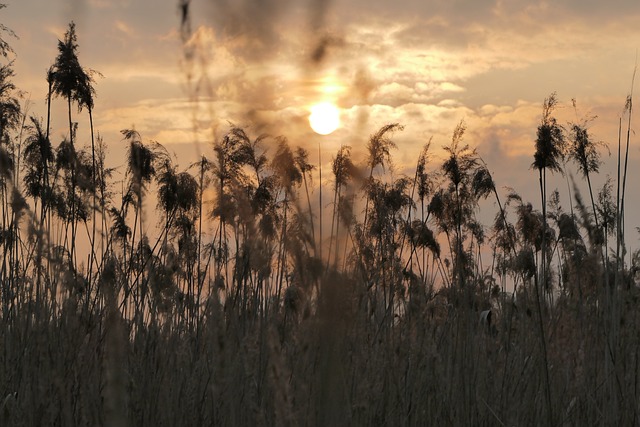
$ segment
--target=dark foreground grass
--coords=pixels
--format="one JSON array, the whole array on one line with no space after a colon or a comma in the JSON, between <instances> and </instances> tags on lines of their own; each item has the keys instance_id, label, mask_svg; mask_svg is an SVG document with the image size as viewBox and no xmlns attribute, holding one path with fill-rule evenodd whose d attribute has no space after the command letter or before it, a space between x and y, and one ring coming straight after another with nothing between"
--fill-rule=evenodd
<instances>
[{"instance_id":1,"label":"dark foreground grass","mask_svg":"<svg viewBox=\"0 0 640 427\"><path fill-rule=\"evenodd\" d=\"M102 313L87 315L70 301L55 315L44 307L21 310L1 323L0 390L6 398L2 405L2 426L83 425L139 426L252 425L278 426L355 425L545 425L547 408L544 390L544 368L533 307L504 300L495 301L495 331L478 324L478 314L472 309L447 305L438 297L415 302L407 316L392 322L381 322L366 311L354 282L334 276L320 296L317 310L301 314L285 308L242 314L212 298L199 326L191 329L176 321L152 322L136 328L107 303ZM602 307L559 302L545 314L552 402L551 419L554 425L638 424L639 293L635 289L614 294L611 303L621 305L613 325Z\"/></svg>"}]
</instances>

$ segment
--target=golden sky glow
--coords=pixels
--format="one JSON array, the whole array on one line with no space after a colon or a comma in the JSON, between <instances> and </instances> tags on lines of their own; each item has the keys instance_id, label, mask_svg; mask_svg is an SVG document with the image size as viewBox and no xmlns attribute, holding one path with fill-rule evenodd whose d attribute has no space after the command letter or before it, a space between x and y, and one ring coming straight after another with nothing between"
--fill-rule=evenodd
<instances>
[{"instance_id":1,"label":"golden sky glow","mask_svg":"<svg viewBox=\"0 0 640 427\"><path fill-rule=\"evenodd\" d=\"M15 50L16 85L30 96L32 114L45 116L46 70L56 57L57 42L70 20L76 21L81 65L101 72L105 78L97 78L96 126L112 149L115 160L123 152L119 130L135 125L145 139L156 140L175 152L181 166L210 149L207 145L226 130L229 122L246 127L251 134L285 135L292 144L313 147L317 140L308 123L309 106L330 98L340 110L341 126L331 134L323 160L330 161L333 147L349 143L355 156L363 156L368 136L387 123L400 122L406 129L396 134L395 171L411 170L422 145L432 137L435 149L449 143L453 129L460 120L467 122L466 142L476 147L495 175L498 185L516 187L526 199L537 200L534 171L530 171L536 128L544 98L556 90L563 107L557 113L561 122L576 120L570 99L576 98L581 115L597 115L590 132L616 150L618 124L628 92L640 42L640 6L636 0L622 0L615 3L569 0L558 4L541 0L435 1L334 0L330 1L264 0L258 8L253 1L192 0L192 32L185 51L180 38L177 0L115 0L111 2L92 0L16 0L0 12L1 23L14 30L20 39L7 39ZM64 108L58 106L52 135L65 135ZM605 158L606 164L595 185L600 187L607 172L613 173L614 158ZM631 161L640 162L638 143L632 140ZM565 177L553 176L549 186L566 186ZM631 168L630 182L639 182L638 168ZM85 137L82 121L79 116L81 137Z\"/></svg>"}]
</instances>

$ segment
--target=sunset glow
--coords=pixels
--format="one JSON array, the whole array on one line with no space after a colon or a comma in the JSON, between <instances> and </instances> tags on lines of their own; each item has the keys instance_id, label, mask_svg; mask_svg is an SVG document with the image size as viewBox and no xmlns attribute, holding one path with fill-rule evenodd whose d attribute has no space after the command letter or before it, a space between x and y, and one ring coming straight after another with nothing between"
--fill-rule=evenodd
<instances>
[{"instance_id":1,"label":"sunset glow","mask_svg":"<svg viewBox=\"0 0 640 427\"><path fill-rule=\"evenodd\" d=\"M133 426L428 425L639 425L640 310L640 147L638 97L639 1L529 0L305 0L0 0L0 403L0 426L83 425Z\"/></svg>"},{"instance_id":2,"label":"sunset glow","mask_svg":"<svg viewBox=\"0 0 640 427\"><path fill-rule=\"evenodd\" d=\"M309 122L312 129L317 133L321 135L328 135L335 131L340 125L340 118L339 109L334 104L327 102L322 102L311 107L311 112L309 116Z\"/></svg>"},{"instance_id":3,"label":"sunset glow","mask_svg":"<svg viewBox=\"0 0 640 427\"><path fill-rule=\"evenodd\" d=\"M270 1L257 6L246 0L231 3L208 0L190 0L190 31L183 34L175 12L179 0L157 3L146 0L123 2L73 0L37 1L25 0L1 8L2 23L18 36L3 35L14 51L6 59L15 69L15 84L22 92L30 114L46 118L47 71L57 53L57 44L72 19L76 23L81 64L105 77L96 76L94 124L109 149L106 163L123 175L125 154L119 130L134 126L149 139L166 145L184 166L211 152L208 145L224 136L230 122L250 129L252 133L282 136L310 151L313 132L324 136L340 129L340 143L351 145L357 166L366 161L367 137L386 124L399 122L405 129L394 136L398 149L394 162L396 172L410 174L424 142L432 138L434 156L440 160L457 123L464 119L467 126L467 142L476 148L495 174L496 183L517 188L526 200L535 200L539 189L531 183L532 155L542 100L555 90L562 105L557 112L560 123L577 120L569 101L577 99L579 116L598 116L590 125L590 134L609 144L612 152L618 137L618 123L631 82L640 35L640 11L635 0L621 0L615 8L572 0L552 8L543 2L487 3L398 2L334 0L325 7L308 7L295 1L282 8L271 8ZM54 96L50 131L54 145L69 132L64 99ZM88 145L86 114L74 114L72 120L78 123L78 143ZM606 158L593 186L602 187L607 174L615 175L613 162ZM553 188L567 185L561 174L548 177ZM331 159L335 146L323 143L323 159ZM631 140L630 160L640 160L640 152ZM630 183L638 179L638 168L630 168ZM640 205L630 200L626 206L638 213ZM629 230L640 225L630 213Z\"/></svg>"}]
</instances>

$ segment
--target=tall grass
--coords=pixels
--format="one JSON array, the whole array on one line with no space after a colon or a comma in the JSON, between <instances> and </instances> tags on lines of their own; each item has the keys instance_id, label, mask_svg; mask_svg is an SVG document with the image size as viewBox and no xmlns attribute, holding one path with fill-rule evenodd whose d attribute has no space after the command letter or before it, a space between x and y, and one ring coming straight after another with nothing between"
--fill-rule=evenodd
<instances>
[{"instance_id":1,"label":"tall grass","mask_svg":"<svg viewBox=\"0 0 640 427\"><path fill-rule=\"evenodd\" d=\"M124 182L115 183L104 166L104 142L80 128L54 148L46 128L19 109L10 66L1 72L2 127L0 154L2 316L0 320L0 414L3 426L68 425L312 425L638 425L640 326L637 278L640 254L625 264L621 232L625 186L613 203L612 182L604 186L596 203L591 187L593 164L583 164L592 206L583 204L577 183L573 201L556 191L547 199L545 168L560 171L560 162L542 155L567 156L559 142L566 130L553 117L549 99L543 105L535 167L540 170L542 212L511 190L502 201L499 186L474 148L464 142L464 122L454 129L442 165L431 164L427 143L411 176L394 176L383 168L393 157L392 131L402 131L400 124L390 124L370 134L368 159L354 159L345 145L332 157L332 204L328 207L311 202L318 189L311 184L312 165L305 150L291 146L285 137L253 136L233 125L196 165L181 171L160 144L147 142L134 128L122 131L129 148ZM158 193L157 226L153 233L143 221L147 193ZM479 222L480 201L490 196L497 200L496 220L490 228ZM315 224L325 208L331 210L331 230L327 241ZM615 232L617 251L601 251ZM87 249L74 245L81 230L86 233ZM554 140L542 141L547 126L552 126ZM480 313L491 309L491 323L481 319ZM481 254L492 255L490 266L483 266ZM578 216L561 204L575 205ZM54 67L47 75L48 82L57 75ZM92 143L80 149L83 137Z\"/></svg>"}]
</instances>

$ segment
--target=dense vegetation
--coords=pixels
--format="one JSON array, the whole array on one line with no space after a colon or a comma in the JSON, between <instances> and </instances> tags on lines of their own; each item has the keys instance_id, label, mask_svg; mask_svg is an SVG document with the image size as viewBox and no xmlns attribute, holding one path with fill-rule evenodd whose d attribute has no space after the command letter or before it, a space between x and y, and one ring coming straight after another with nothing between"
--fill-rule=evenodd
<instances>
[{"instance_id":1,"label":"dense vegetation","mask_svg":"<svg viewBox=\"0 0 640 427\"><path fill-rule=\"evenodd\" d=\"M386 173L395 147L392 135L403 130L400 124L387 124L368 138L366 159L353 160L349 146L340 147L323 182L311 182L316 171L305 149L292 147L285 137L250 136L247 130L232 125L200 161L181 171L161 144L148 142L133 128L121 131L128 148L125 181L116 183L105 163L106 144L93 129L95 72L79 65L75 27L71 23L47 76L48 118L29 117L20 105L11 61L0 67L0 283L0 382L1 426L138 425L638 425L640 325L637 277L640 255L626 255L624 213L632 102L630 94L623 113L628 122L617 146L618 174L598 190L591 187L604 146L589 135L588 120L563 125L555 119L556 94L545 99L532 148L532 168L538 172L541 212L511 189L503 195L477 151L464 142L465 126L462 122L454 129L443 163L432 164L427 142L410 177ZM573 163L589 189L586 203L579 182L568 185L570 195L547 189L547 173L561 173ZM61 141L51 141L50 109L59 105L62 100L68 114L68 135ZM489 197L496 208L495 221L487 226L477 220L481 201ZM156 215L145 214L144 203L150 191L157 193ZM79 129L73 114L87 114L91 126ZM6 60L11 47L2 39L0 51ZM150 234L145 218L159 224ZM329 209L323 225L319 209ZM314 200L324 190L324 204Z\"/></svg>"}]
</instances>

